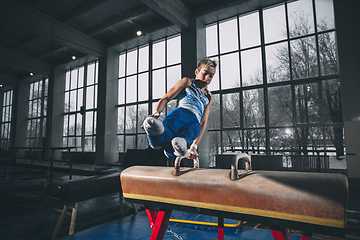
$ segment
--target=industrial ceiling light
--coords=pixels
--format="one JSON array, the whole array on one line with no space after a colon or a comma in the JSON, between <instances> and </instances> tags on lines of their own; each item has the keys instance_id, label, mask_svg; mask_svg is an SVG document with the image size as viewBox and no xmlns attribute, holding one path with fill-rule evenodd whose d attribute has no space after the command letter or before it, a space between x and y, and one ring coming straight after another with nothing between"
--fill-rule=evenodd
<instances>
[{"instance_id":1,"label":"industrial ceiling light","mask_svg":"<svg viewBox=\"0 0 360 240\"><path fill-rule=\"evenodd\" d=\"M142 31L138 30L140 31L137 31L137 36L141 36L142 35Z\"/></svg>"},{"instance_id":2,"label":"industrial ceiling light","mask_svg":"<svg viewBox=\"0 0 360 240\"><path fill-rule=\"evenodd\" d=\"M74 54L72 57L72 60L75 60L76 58L76 56Z\"/></svg>"},{"instance_id":3,"label":"industrial ceiling light","mask_svg":"<svg viewBox=\"0 0 360 240\"><path fill-rule=\"evenodd\" d=\"M33 74L34 73L30 72L30 76L33 76Z\"/></svg>"}]
</instances>

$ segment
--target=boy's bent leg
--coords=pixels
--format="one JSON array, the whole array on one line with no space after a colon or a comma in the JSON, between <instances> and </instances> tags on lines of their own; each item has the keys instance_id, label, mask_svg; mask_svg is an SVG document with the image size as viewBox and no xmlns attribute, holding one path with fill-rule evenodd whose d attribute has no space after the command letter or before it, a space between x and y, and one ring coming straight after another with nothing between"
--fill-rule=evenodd
<instances>
[{"instance_id":1,"label":"boy's bent leg","mask_svg":"<svg viewBox=\"0 0 360 240\"><path fill-rule=\"evenodd\" d=\"M177 156L184 156L186 154L187 148L187 143L185 139L181 137L176 137L172 139L171 143L174 150L174 155Z\"/></svg>"},{"instance_id":2,"label":"boy's bent leg","mask_svg":"<svg viewBox=\"0 0 360 240\"><path fill-rule=\"evenodd\" d=\"M160 149L163 143L162 138L163 140L164 130L164 126L161 120L157 118L153 117L147 117L144 121L143 123L144 129L147 134L148 140L149 140L149 144L152 148L156 150Z\"/></svg>"}]
</instances>

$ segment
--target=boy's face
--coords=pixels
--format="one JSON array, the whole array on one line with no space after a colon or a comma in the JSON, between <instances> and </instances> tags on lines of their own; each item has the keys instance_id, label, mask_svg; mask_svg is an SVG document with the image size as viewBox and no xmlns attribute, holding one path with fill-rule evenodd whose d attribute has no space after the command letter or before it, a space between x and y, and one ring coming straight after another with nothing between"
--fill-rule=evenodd
<instances>
[{"instance_id":1,"label":"boy's face","mask_svg":"<svg viewBox=\"0 0 360 240\"><path fill-rule=\"evenodd\" d=\"M203 81L206 85L209 85L211 82L215 74L215 68L211 66L207 67L204 67L200 69L198 68L196 68L195 72L196 78L194 79Z\"/></svg>"}]
</instances>

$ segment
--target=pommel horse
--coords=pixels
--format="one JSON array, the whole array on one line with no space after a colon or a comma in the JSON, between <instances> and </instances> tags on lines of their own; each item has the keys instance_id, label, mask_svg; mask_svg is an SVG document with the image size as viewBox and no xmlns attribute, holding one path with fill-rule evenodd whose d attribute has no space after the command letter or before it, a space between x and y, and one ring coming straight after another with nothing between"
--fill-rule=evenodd
<instances>
[{"instance_id":1,"label":"pommel horse","mask_svg":"<svg viewBox=\"0 0 360 240\"><path fill-rule=\"evenodd\" d=\"M247 168L250 168L250 157L243 153L238 155L234 158L230 171L225 169L181 168L175 164L175 168L146 166L135 166L125 169L120 175L123 194L126 201L145 205L152 232L150 239L163 239L172 210L177 210L215 216L219 218L218 227L218 239L224 239L224 218L241 220L268 225L275 240L290 240L286 228L303 231L302 240L309 240L313 233L321 233L332 236L345 236L346 211L348 196L348 178L341 174L323 173L293 172L238 170L238 161L243 158L247 164ZM181 159L176 159L179 164Z\"/></svg>"}]
</instances>

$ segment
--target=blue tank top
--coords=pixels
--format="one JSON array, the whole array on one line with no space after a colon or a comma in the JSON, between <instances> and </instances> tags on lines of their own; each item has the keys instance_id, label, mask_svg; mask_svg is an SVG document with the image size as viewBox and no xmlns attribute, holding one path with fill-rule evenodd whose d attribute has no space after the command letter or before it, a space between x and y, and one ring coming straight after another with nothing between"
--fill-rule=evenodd
<instances>
[{"instance_id":1,"label":"blue tank top","mask_svg":"<svg viewBox=\"0 0 360 240\"><path fill-rule=\"evenodd\" d=\"M189 110L196 115L197 118L199 122L200 123L205 107L209 104L211 97L211 92L207 90L209 94L206 95L200 91L200 89L196 86L195 81L193 78L191 86L184 91L179 94L178 99L178 107L181 107Z\"/></svg>"}]
</instances>

